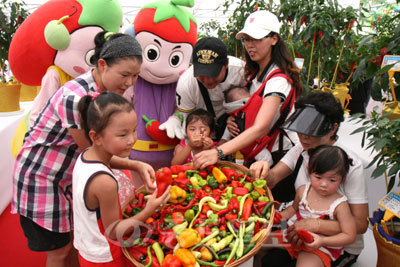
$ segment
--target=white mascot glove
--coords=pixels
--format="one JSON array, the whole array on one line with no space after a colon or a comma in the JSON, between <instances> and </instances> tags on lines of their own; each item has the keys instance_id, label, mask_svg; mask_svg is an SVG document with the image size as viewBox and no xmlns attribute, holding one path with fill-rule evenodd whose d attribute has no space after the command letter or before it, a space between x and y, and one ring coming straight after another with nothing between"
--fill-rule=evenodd
<instances>
[{"instance_id":1,"label":"white mascot glove","mask_svg":"<svg viewBox=\"0 0 400 267\"><path fill-rule=\"evenodd\" d=\"M182 126L181 120L177 117L173 115L174 116L170 116L167 121L160 125L159 128L160 130L164 130L167 132L167 136L172 139L176 137L179 139L183 139L185 136L185 132Z\"/></svg>"}]
</instances>

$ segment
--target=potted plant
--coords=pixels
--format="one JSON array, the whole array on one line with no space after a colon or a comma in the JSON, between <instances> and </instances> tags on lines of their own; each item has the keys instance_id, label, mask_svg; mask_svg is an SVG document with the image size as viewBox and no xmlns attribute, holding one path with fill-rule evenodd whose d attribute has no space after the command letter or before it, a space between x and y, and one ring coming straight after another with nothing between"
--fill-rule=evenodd
<instances>
[{"instance_id":1,"label":"potted plant","mask_svg":"<svg viewBox=\"0 0 400 267\"><path fill-rule=\"evenodd\" d=\"M362 120L362 127L356 129L353 133L363 132L363 136L361 145L366 148L372 148L376 154L367 167L377 166L372 174L372 178L384 177L386 188L388 194L392 190L396 183L396 177L399 177L400 165L400 119L391 119L389 113L379 113L375 107L368 118ZM384 216L384 211L377 210L369 220L373 226L373 232L377 247L378 253L378 261L377 266L397 266L400 259L400 231L393 226L393 221L391 221L391 227L387 228L385 223L380 222ZM352 116L353 119L358 119L365 116L359 113ZM399 181L397 186L400 186Z\"/></svg>"},{"instance_id":2,"label":"potted plant","mask_svg":"<svg viewBox=\"0 0 400 267\"><path fill-rule=\"evenodd\" d=\"M19 110L19 91L20 85L12 81L10 77L7 77L7 73L8 69L7 65L8 53L11 40L15 32L18 27L28 15L28 12L24 9L25 3L23 2L17 2L9 0L1 0L0 5L0 86L0 112L7 112Z\"/></svg>"}]
</instances>

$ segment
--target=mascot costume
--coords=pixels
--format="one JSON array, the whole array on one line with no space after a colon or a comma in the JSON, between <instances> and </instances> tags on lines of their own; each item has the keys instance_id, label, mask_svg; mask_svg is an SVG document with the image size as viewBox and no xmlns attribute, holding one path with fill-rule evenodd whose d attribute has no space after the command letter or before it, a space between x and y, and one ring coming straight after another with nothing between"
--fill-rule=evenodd
<instances>
[{"instance_id":1,"label":"mascot costume","mask_svg":"<svg viewBox=\"0 0 400 267\"><path fill-rule=\"evenodd\" d=\"M176 84L179 77L189 66L192 51L197 39L197 27L195 19L191 13L185 7L194 7L194 0L160 0L144 6L135 17L133 24L135 35L143 50L143 61L138 79L134 87L134 93L132 98L138 118L138 124L137 128L138 138L130 154L130 158L148 163L156 170L161 167L170 165L174 149L179 140L169 139L164 131L159 130L158 126L169 118L175 111Z\"/></svg>"},{"instance_id":2,"label":"mascot costume","mask_svg":"<svg viewBox=\"0 0 400 267\"><path fill-rule=\"evenodd\" d=\"M39 113L53 94L58 89L66 82L88 71L93 66L89 61L94 52L94 38L97 33L104 30L112 32L118 32L122 24L122 8L117 0L51 0L40 6L23 22L14 35L10 46L9 55L10 68L17 80L24 84L35 86L41 85L41 89L33 104L31 112L19 125L11 145L12 152L15 158L22 145L24 136L29 126L32 126Z\"/></svg>"}]
</instances>

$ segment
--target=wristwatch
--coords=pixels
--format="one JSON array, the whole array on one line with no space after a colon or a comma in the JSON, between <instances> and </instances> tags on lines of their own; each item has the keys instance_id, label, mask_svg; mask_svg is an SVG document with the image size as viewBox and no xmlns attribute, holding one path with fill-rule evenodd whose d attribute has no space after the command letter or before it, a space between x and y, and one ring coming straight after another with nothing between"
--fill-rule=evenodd
<instances>
[{"instance_id":1,"label":"wristwatch","mask_svg":"<svg viewBox=\"0 0 400 267\"><path fill-rule=\"evenodd\" d=\"M215 146L214 148L216 149L218 154L217 153L218 159L224 159L225 157L225 156L222 150L218 149L219 148Z\"/></svg>"}]
</instances>

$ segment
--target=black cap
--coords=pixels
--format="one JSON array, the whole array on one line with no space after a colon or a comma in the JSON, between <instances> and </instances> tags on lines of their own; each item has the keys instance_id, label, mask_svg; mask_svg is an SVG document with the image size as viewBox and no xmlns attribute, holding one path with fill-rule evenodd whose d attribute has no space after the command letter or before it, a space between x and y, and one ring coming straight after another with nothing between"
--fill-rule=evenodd
<instances>
[{"instance_id":1,"label":"black cap","mask_svg":"<svg viewBox=\"0 0 400 267\"><path fill-rule=\"evenodd\" d=\"M221 72L222 66L226 65L228 61L226 45L219 39L214 37L204 37L197 41L194 47L192 57L195 77L202 76L206 76L214 78L218 76Z\"/></svg>"},{"instance_id":2,"label":"black cap","mask_svg":"<svg viewBox=\"0 0 400 267\"><path fill-rule=\"evenodd\" d=\"M315 137L321 137L327 135L334 127L334 123L328 120L325 115L321 113L316 109L314 105L307 104L305 107L296 110L294 114L283 124L282 128L296 132L305 135Z\"/></svg>"}]
</instances>

